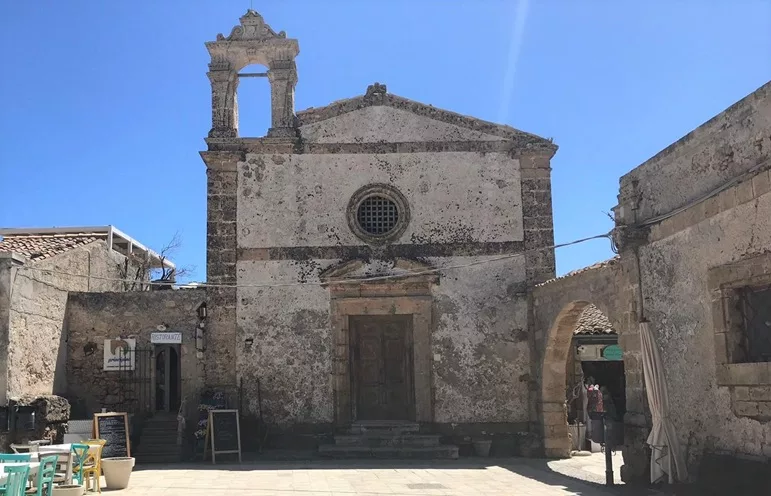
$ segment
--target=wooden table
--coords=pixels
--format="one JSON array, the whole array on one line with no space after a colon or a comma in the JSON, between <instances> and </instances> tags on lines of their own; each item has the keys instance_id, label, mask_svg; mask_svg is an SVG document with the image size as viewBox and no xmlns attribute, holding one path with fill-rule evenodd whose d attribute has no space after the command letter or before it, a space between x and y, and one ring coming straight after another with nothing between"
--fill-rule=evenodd
<instances>
[{"instance_id":1,"label":"wooden table","mask_svg":"<svg viewBox=\"0 0 771 496\"><path fill-rule=\"evenodd\" d=\"M0 463L0 484L5 484L7 481L8 474L5 473L5 467L18 466L22 466L29 465L30 469L29 474L30 477L37 475L38 469L40 464L37 462L20 462L16 463Z\"/></svg>"}]
</instances>

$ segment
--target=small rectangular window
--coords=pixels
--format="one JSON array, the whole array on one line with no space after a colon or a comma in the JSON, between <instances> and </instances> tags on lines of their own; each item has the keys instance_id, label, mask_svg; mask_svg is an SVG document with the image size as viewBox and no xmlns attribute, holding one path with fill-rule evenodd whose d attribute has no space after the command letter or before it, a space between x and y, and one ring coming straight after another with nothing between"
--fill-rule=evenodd
<instances>
[{"instance_id":1,"label":"small rectangular window","mask_svg":"<svg viewBox=\"0 0 771 496\"><path fill-rule=\"evenodd\" d=\"M742 314L742 346L746 362L771 362L771 286L763 287L743 287L738 290L739 304Z\"/></svg>"}]
</instances>

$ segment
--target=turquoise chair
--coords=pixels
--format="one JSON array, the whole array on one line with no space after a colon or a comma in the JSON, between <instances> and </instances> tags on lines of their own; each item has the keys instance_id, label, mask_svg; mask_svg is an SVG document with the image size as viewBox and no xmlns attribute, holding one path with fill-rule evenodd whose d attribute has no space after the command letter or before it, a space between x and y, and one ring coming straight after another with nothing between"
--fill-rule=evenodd
<instances>
[{"instance_id":1,"label":"turquoise chair","mask_svg":"<svg viewBox=\"0 0 771 496\"><path fill-rule=\"evenodd\" d=\"M73 480L82 486L83 482L83 476L84 466L89 454L89 446L84 444L72 444L71 448L75 456L73 463Z\"/></svg>"},{"instance_id":2,"label":"turquoise chair","mask_svg":"<svg viewBox=\"0 0 771 496\"><path fill-rule=\"evenodd\" d=\"M37 496L52 496L52 492L54 484L55 473L59 457L55 455L41 458L36 481L36 490L26 492L30 495L34 494Z\"/></svg>"},{"instance_id":3,"label":"turquoise chair","mask_svg":"<svg viewBox=\"0 0 771 496\"><path fill-rule=\"evenodd\" d=\"M31 454L12 454L0 453L0 463L22 463L31 461Z\"/></svg>"},{"instance_id":4,"label":"turquoise chair","mask_svg":"<svg viewBox=\"0 0 771 496\"><path fill-rule=\"evenodd\" d=\"M30 469L29 465L21 465L17 466L11 466L5 467L5 472L7 475L7 479L4 491L5 496L25 496L25 491Z\"/></svg>"}]
</instances>

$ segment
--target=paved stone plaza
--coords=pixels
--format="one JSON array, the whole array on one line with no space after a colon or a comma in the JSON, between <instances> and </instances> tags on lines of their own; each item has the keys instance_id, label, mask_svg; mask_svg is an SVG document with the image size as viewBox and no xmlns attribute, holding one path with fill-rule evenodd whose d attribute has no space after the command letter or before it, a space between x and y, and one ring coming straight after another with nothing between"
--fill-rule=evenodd
<instances>
[{"instance_id":1,"label":"paved stone plaza","mask_svg":"<svg viewBox=\"0 0 771 496\"><path fill-rule=\"evenodd\" d=\"M537 496L641 494L656 494L648 491L628 492L623 485L610 490L597 483L605 478L602 456L595 455L591 457L557 461L514 459L477 459L454 461L373 461L369 460L290 462L259 462L230 465L197 464L193 465L149 465L138 467L132 475L130 488L113 494L153 496L180 496L240 494L260 496L383 495L518 495ZM619 454L613 457L616 464L620 462Z\"/></svg>"}]
</instances>

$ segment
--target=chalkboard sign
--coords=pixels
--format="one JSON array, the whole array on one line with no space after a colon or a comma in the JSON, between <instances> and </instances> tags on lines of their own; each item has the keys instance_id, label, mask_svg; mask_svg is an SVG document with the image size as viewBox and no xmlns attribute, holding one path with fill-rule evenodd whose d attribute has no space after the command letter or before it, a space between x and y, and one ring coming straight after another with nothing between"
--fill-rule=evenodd
<instances>
[{"instance_id":1,"label":"chalkboard sign","mask_svg":"<svg viewBox=\"0 0 771 496\"><path fill-rule=\"evenodd\" d=\"M101 413L94 415L94 434L96 439L104 439L106 443L102 450L102 458L119 457L130 457L130 448L128 426L128 417L127 413Z\"/></svg>"},{"instance_id":2,"label":"chalkboard sign","mask_svg":"<svg viewBox=\"0 0 771 496\"><path fill-rule=\"evenodd\" d=\"M216 464L216 454L238 454L239 464L241 461L241 450L240 431L239 414L238 410L210 410L208 419L204 451L204 460L206 456L206 451L209 440L211 441L212 462Z\"/></svg>"}]
</instances>

